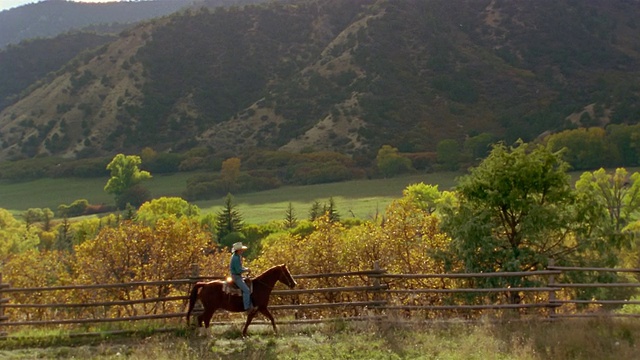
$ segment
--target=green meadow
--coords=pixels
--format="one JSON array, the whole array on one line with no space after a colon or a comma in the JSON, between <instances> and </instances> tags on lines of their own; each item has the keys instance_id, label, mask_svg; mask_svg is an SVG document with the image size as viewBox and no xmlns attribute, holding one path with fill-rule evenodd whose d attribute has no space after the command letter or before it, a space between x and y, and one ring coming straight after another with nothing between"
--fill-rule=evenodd
<instances>
[{"instance_id":1,"label":"green meadow","mask_svg":"<svg viewBox=\"0 0 640 360\"><path fill-rule=\"evenodd\" d=\"M266 191L234 195L237 207L247 223L260 224L284 218L286 209L291 202L296 216L300 219L305 218L314 202L327 203L332 197L342 218L354 217L364 219L372 218L382 213L390 202L402 196L402 190L411 184L422 182L427 184L438 185L440 190L447 190L454 186L456 178L461 173L438 173L416 174L386 179L357 180L345 182L302 186L288 186ZM113 197L103 191L108 178L81 179L77 178L63 178L59 179L40 179L21 183L0 182L0 207L17 214L30 208L49 208L55 211L60 204L70 204L77 199L86 199L92 204L113 204ZM150 191L153 197L178 196L185 190L187 181L195 173L179 173L171 175L154 175L152 179L143 183ZM222 206L224 198L194 202L204 213L217 212Z\"/></svg>"}]
</instances>

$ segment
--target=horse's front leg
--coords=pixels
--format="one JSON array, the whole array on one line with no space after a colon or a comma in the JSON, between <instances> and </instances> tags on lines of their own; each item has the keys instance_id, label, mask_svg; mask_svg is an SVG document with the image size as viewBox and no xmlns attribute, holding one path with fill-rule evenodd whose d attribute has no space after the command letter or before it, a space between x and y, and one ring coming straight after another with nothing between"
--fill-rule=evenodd
<instances>
[{"instance_id":1,"label":"horse's front leg","mask_svg":"<svg viewBox=\"0 0 640 360\"><path fill-rule=\"evenodd\" d=\"M278 333L274 318L270 312L267 307L263 307L265 308L260 308L260 310L258 310L270 320L275 334L277 335Z\"/></svg>"},{"instance_id":2,"label":"horse's front leg","mask_svg":"<svg viewBox=\"0 0 640 360\"><path fill-rule=\"evenodd\" d=\"M243 337L247 337L247 332L248 328L256 314L258 313L254 311L247 314L247 319L242 333Z\"/></svg>"}]
</instances>

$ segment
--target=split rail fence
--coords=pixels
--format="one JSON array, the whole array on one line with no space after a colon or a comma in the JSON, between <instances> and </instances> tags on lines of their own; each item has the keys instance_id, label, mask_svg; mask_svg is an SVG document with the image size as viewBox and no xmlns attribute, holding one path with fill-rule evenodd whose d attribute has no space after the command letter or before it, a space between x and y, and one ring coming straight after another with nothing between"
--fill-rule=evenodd
<instances>
[{"instance_id":1,"label":"split rail fence","mask_svg":"<svg viewBox=\"0 0 640 360\"><path fill-rule=\"evenodd\" d=\"M473 320L487 316L495 318L532 317L549 319L604 316L613 317L640 317L640 310L622 313L618 310L624 306L639 306L640 301L632 300L640 286L635 275L626 278L637 280L621 283L560 283L555 280L566 272L619 273L640 274L640 269L616 269L549 266L547 270L526 272L508 272L465 274L392 274L380 269L339 273L294 275L299 286L295 289L289 290L280 283L272 293L270 307L279 325L345 321L381 320L386 321L434 321L454 318ZM193 283L216 278L193 276L183 279L165 281L27 288L15 288L3 283L0 273L0 334L3 338L23 327L65 329L85 335L123 332L131 323L152 322L155 329L177 329L186 325L186 309L189 291ZM620 289L623 299L576 299L570 297L579 289ZM479 281L490 279L516 279L511 284L529 284L525 286L472 287ZM213 325L228 324L239 321L241 315L219 311L214 316Z\"/></svg>"}]
</instances>

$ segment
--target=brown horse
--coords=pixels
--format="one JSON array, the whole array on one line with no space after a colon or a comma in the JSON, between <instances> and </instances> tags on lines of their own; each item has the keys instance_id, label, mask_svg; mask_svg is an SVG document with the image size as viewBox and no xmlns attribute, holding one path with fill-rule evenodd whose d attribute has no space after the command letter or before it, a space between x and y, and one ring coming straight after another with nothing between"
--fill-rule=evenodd
<instances>
[{"instance_id":1,"label":"brown horse","mask_svg":"<svg viewBox=\"0 0 640 360\"><path fill-rule=\"evenodd\" d=\"M195 304L196 300L200 299L205 311L197 317L198 321L198 327L202 327L204 321L205 330L209 328L211 319L214 313L218 309L222 309L234 312L240 312L244 311L242 296L228 294L223 292L223 281L217 280L209 282L197 282L191 290L188 311L186 316L188 324L190 316ZM257 307L257 311L248 314L246 322L243 331L243 336L246 336L248 327L258 311L268 318L271 321L275 334L277 330L274 318L268 309L269 297L277 281L279 281L293 289L297 285L285 264L282 264L271 268L267 270L253 279L253 287L252 296L253 304Z\"/></svg>"}]
</instances>

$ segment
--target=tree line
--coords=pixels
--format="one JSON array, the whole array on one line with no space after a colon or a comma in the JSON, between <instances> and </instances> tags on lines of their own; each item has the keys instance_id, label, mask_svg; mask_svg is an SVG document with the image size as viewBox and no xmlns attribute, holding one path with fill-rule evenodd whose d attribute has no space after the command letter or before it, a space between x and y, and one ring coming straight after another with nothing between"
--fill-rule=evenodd
<instances>
[{"instance_id":1,"label":"tree line","mask_svg":"<svg viewBox=\"0 0 640 360\"><path fill-rule=\"evenodd\" d=\"M568 173L569 165L563 158L563 151L554 151L551 145L520 142L510 146L501 143L493 145L488 157L458 180L453 191L439 191L437 185L418 183L405 188L402 196L391 203L382 214L370 219L342 219L334 203L315 204L306 216L301 216L290 206L279 221L261 225L245 224L229 193L223 210L216 214L202 214L198 207L178 197L153 199L145 202L138 208L129 207L118 213L74 221L52 221L51 214L25 213L22 219L0 209L0 257L4 279L15 287L158 280L186 277L191 264L199 264L202 275L222 276L227 274L230 244L239 240L249 245L247 265L258 272L285 261L293 273L317 273L368 270L376 263L391 273L418 273L531 271L544 269L553 258L555 265L603 267L639 267L637 231L640 227L640 175L621 168L609 172L604 169L583 173L574 184ZM456 284L462 287L522 287L536 285L525 279L505 278L478 278L471 284ZM633 297L632 293L620 294L621 289L572 289L574 299ZM613 282L630 275L566 273L567 281ZM482 302L487 300L520 303L530 301L525 293L513 292L507 295L476 295L470 301ZM121 292L109 295L121 298L135 296ZM112 177L105 189L116 190Z\"/></svg>"}]
</instances>

